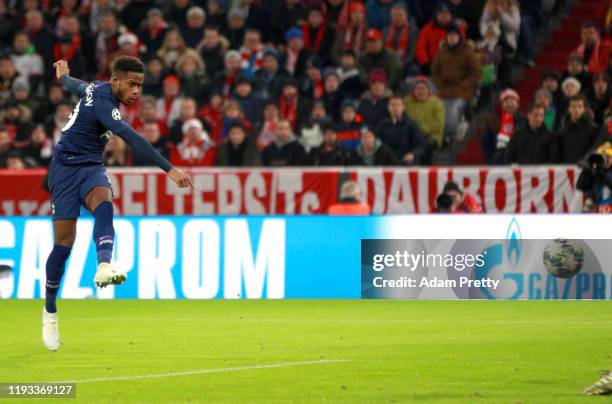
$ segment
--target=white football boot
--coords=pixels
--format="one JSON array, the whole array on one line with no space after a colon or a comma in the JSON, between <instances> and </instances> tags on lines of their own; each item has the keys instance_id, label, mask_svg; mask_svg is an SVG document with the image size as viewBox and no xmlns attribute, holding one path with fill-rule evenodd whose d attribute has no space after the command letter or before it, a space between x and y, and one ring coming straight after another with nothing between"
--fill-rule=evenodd
<instances>
[{"instance_id":1,"label":"white football boot","mask_svg":"<svg viewBox=\"0 0 612 404\"><path fill-rule=\"evenodd\" d=\"M109 285L120 285L128 278L125 272L118 271L114 270L110 264L106 263L100 263L96 274L94 278L94 282L97 287L103 288Z\"/></svg>"},{"instance_id":2,"label":"white football boot","mask_svg":"<svg viewBox=\"0 0 612 404\"><path fill-rule=\"evenodd\" d=\"M42 337L44 345L50 350L55 351L59 349L60 345L60 341L58 321L58 317L57 313L48 313L45 308L43 308L42 319Z\"/></svg>"}]
</instances>

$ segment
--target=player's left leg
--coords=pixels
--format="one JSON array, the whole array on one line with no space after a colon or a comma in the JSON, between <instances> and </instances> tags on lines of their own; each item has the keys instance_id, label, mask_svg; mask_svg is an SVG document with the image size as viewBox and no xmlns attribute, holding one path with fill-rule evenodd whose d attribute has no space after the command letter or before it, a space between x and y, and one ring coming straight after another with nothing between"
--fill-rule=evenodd
<instances>
[{"instance_id":1,"label":"player's left leg","mask_svg":"<svg viewBox=\"0 0 612 404\"><path fill-rule=\"evenodd\" d=\"M98 269L94 281L97 286L102 287L112 284L118 285L124 282L127 277L125 273L113 269L110 264L114 243L113 210L111 189L105 186L96 186L89 191L85 198L84 203L85 207L93 214L95 220L94 225L93 236L98 258Z\"/></svg>"}]
</instances>

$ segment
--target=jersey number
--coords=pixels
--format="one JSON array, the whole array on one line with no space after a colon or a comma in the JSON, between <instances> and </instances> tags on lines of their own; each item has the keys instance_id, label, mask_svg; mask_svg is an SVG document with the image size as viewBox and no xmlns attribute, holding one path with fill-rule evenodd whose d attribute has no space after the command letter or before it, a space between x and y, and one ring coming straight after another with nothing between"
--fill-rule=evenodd
<instances>
[{"instance_id":1,"label":"jersey number","mask_svg":"<svg viewBox=\"0 0 612 404\"><path fill-rule=\"evenodd\" d=\"M74 123L78 115L81 101L79 101L76 105L72 113L70 114L68 122L65 125L61 130L63 132L67 131Z\"/></svg>"}]
</instances>

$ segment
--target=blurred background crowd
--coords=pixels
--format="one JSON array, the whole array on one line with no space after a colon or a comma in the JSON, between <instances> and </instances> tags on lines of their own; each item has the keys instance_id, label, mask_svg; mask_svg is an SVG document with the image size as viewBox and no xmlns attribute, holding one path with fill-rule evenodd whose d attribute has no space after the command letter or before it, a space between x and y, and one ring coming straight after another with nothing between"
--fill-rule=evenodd
<instances>
[{"instance_id":1,"label":"blurred background crowd","mask_svg":"<svg viewBox=\"0 0 612 404\"><path fill-rule=\"evenodd\" d=\"M608 123L610 93L610 24L604 12L581 19L570 38L550 38L554 22L571 16L573 1L552 0L302 0L22 0L0 0L0 168L45 167L77 100L65 92L54 76L53 61L67 59L73 76L87 81L108 79L113 60L122 54L142 57L146 67L143 95L136 104L121 107L123 118L177 166L272 166L485 164L576 164L588 157L611 139L612 123ZM113 135L104 154L107 166L143 166L149 163ZM557 58L562 68L547 70L550 59ZM604 3L608 1L593 0L582 3Z\"/></svg>"}]
</instances>

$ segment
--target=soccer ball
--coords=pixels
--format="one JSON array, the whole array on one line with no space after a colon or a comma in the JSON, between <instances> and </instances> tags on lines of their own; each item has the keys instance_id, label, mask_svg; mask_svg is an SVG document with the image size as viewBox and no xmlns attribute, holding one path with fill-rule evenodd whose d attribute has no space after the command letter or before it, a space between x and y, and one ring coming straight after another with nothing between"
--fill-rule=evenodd
<instances>
[{"instance_id":1,"label":"soccer ball","mask_svg":"<svg viewBox=\"0 0 612 404\"><path fill-rule=\"evenodd\" d=\"M569 278L577 274L582 269L584 260L584 248L573 240L565 239L556 239L548 244L545 248L543 256L543 263L549 273L556 277L563 278Z\"/></svg>"}]
</instances>

